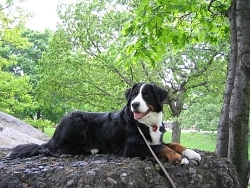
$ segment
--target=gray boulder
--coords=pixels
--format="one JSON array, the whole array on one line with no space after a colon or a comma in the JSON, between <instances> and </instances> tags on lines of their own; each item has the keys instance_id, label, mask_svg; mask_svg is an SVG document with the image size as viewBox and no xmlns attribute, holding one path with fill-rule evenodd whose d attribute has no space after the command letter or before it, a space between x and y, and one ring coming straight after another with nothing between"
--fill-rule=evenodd
<instances>
[{"instance_id":1,"label":"gray boulder","mask_svg":"<svg viewBox=\"0 0 250 188\"><path fill-rule=\"evenodd\" d=\"M120 187L165 188L172 187L168 180L164 175L158 164L152 158L143 161L137 158L124 158L112 155L80 155L78 156L64 155L57 157L36 156L31 158L10 160L5 158L0 158L0 187L8 188L21 187L43 188L47 187L52 188L75 187L80 188L95 187L93 188L112 187L122 188ZM188 165L173 165L163 161L164 166L172 178L178 188L241 188L239 178L234 166L226 159L218 158L215 154L198 151L203 157L200 163L193 161ZM2 150L2 156L8 152L8 149Z\"/></svg>"},{"instance_id":2,"label":"gray boulder","mask_svg":"<svg viewBox=\"0 0 250 188\"><path fill-rule=\"evenodd\" d=\"M3 112L0 112L0 147L5 148L12 148L20 144L33 143L40 144L44 143L49 140L49 137L47 136L39 130L28 124L10 115Z\"/></svg>"}]
</instances>

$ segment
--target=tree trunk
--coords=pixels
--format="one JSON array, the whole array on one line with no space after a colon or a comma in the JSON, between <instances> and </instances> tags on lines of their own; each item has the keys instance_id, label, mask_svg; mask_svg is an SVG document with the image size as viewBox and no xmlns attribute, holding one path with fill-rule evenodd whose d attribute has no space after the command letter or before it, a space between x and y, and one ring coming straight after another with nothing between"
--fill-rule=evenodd
<instances>
[{"instance_id":1,"label":"tree trunk","mask_svg":"<svg viewBox=\"0 0 250 188\"><path fill-rule=\"evenodd\" d=\"M37 119L40 119L41 117L41 110L38 110L37 113Z\"/></svg>"},{"instance_id":2,"label":"tree trunk","mask_svg":"<svg viewBox=\"0 0 250 188\"><path fill-rule=\"evenodd\" d=\"M40 119L41 117L41 110L38 110L37 113L37 119ZM44 134L44 128L46 127L42 126L41 129L41 130Z\"/></svg>"},{"instance_id":3,"label":"tree trunk","mask_svg":"<svg viewBox=\"0 0 250 188\"><path fill-rule=\"evenodd\" d=\"M172 138L171 142L174 143L172 142L180 143L180 139L181 133L180 122L179 124L178 120L177 120L173 122L172 131Z\"/></svg>"},{"instance_id":4,"label":"tree trunk","mask_svg":"<svg viewBox=\"0 0 250 188\"><path fill-rule=\"evenodd\" d=\"M172 113L172 117L174 117L175 121L173 122L172 133L172 142L180 143L181 130L180 126L180 122L178 122L178 118L180 115L183 109L183 100L182 91L179 91L178 95L173 99L169 102L169 105Z\"/></svg>"},{"instance_id":5,"label":"tree trunk","mask_svg":"<svg viewBox=\"0 0 250 188\"><path fill-rule=\"evenodd\" d=\"M247 187L248 182L247 178L248 156L248 133L249 129L248 125L249 119L249 113L250 91L250 0L236 0L236 18L237 28L238 56L236 70L234 85L231 98L229 116L229 137L230 135L229 144L228 157L233 163L236 167L242 181L243 187Z\"/></svg>"},{"instance_id":6,"label":"tree trunk","mask_svg":"<svg viewBox=\"0 0 250 188\"><path fill-rule=\"evenodd\" d=\"M231 50L229 63L228 70L226 86L224 96L224 103L222 109L217 132L217 142L216 149L215 151L218 156L222 157L227 158L228 152L229 131L228 125L229 113L229 109L230 105L231 95L233 88L235 76L236 67L237 63L237 49L238 51L237 44L237 32L236 28L235 9L235 3L232 3L232 4L228 10L227 13L228 19L229 17L231 32Z\"/></svg>"},{"instance_id":7,"label":"tree trunk","mask_svg":"<svg viewBox=\"0 0 250 188\"><path fill-rule=\"evenodd\" d=\"M250 91L250 4L249 0L233 0L229 9L227 11L230 23L231 39L231 50L230 61L227 79L226 89L224 99L224 103L218 127L218 136L216 152L219 156L229 158L236 167L238 173L241 179L242 185L246 188L248 183L248 168L249 164L248 159L248 151L249 113Z\"/></svg>"}]
</instances>

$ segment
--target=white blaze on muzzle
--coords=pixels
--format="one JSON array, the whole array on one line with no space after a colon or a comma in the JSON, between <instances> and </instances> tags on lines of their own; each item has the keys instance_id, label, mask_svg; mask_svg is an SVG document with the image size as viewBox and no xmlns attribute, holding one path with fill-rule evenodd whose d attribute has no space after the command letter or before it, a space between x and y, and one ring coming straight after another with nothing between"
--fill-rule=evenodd
<instances>
[{"instance_id":1,"label":"white blaze on muzzle","mask_svg":"<svg viewBox=\"0 0 250 188\"><path fill-rule=\"evenodd\" d=\"M137 96L132 100L131 105L131 109L134 115L135 120L136 119L140 119L146 116L151 110L147 105L142 96L142 90L145 84L144 83L141 87L139 92Z\"/></svg>"}]
</instances>

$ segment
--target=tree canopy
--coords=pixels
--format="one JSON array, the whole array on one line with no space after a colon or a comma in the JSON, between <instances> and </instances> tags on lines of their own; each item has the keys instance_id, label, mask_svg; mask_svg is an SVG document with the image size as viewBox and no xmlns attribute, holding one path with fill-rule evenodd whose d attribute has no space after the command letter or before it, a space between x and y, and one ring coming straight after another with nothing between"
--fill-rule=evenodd
<instances>
[{"instance_id":1,"label":"tree canopy","mask_svg":"<svg viewBox=\"0 0 250 188\"><path fill-rule=\"evenodd\" d=\"M208 2L193 3L190 9L186 6L177 6L172 1L170 8L165 4L156 3L148 1L130 2L123 3L118 1L94 1L90 2L78 1L77 3L68 5L61 4L57 10L61 21L58 25L58 30L53 34L47 30L43 33L23 29L22 37L28 39L29 45L20 49L4 44L9 48L9 52L4 54L10 57L10 53L15 55L17 62L5 68L6 71L13 74L13 70L19 69L29 77L26 83L30 84L33 107L26 115L34 119L41 117L57 122L64 113L77 109L89 111L105 111L121 109L125 101L124 94L125 90L134 83L143 81L156 83L169 91L169 97L166 102L165 119L178 119L183 110L183 106L191 106L196 94L199 98L206 97L209 92L211 96L218 97L222 94L227 65L228 45L228 29L227 20L219 14L222 10L217 7L227 6L222 4L211 7L212 11L216 10L215 21L211 23L211 12L207 11ZM209 24L211 31L216 32L216 37L206 31ZM15 75L18 79L25 77L19 76ZM199 12L195 11L199 8Z\"/></svg>"},{"instance_id":2,"label":"tree canopy","mask_svg":"<svg viewBox=\"0 0 250 188\"><path fill-rule=\"evenodd\" d=\"M17 64L17 59L16 55L11 53L11 47L17 48L21 48L29 45L28 41L24 38L21 37L21 33L23 28L24 20L26 15L19 12L18 17L14 17L11 13L16 10L7 3L6 5L1 5L0 14L1 29L0 38L1 38L0 43L1 48L0 49L0 89L0 110L4 111L11 114L15 114L17 116L31 106L32 102L32 97L29 93L31 90L31 86L29 83L30 78L26 75L19 77L15 76L16 69L9 72L9 67L13 66Z\"/></svg>"}]
</instances>

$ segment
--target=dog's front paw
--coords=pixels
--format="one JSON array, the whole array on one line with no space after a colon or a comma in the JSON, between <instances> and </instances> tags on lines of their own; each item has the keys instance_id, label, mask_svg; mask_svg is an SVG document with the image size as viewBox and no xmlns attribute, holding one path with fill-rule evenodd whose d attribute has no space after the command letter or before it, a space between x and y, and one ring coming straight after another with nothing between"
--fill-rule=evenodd
<instances>
[{"instance_id":1,"label":"dog's front paw","mask_svg":"<svg viewBox=\"0 0 250 188\"><path fill-rule=\"evenodd\" d=\"M178 164L187 164L188 162L188 160L184 160L187 158L183 158L183 156L177 153L173 152L172 154L167 157L169 162L175 165Z\"/></svg>"},{"instance_id":2,"label":"dog's front paw","mask_svg":"<svg viewBox=\"0 0 250 188\"><path fill-rule=\"evenodd\" d=\"M91 149L91 153L94 154L96 154L100 151L97 149Z\"/></svg>"},{"instance_id":3,"label":"dog's front paw","mask_svg":"<svg viewBox=\"0 0 250 188\"><path fill-rule=\"evenodd\" d=\"M180 163L181 164L189 164L189 162L187 158L185 157L183 158L182 159Z\"/></svg>"},{"instance_id":4,"label":"dog's front paw","mask_svg":"<svg viewBox=\"0 0 250 188\"><path fill-rule=\"evenodd\" d=\"M201 160L201 157L199 153L195 152L196 151L189 149L185 149L187 150L184 150L182 154L189 159L193 159L199 161Z\"/></svg>"}]
</instances>

